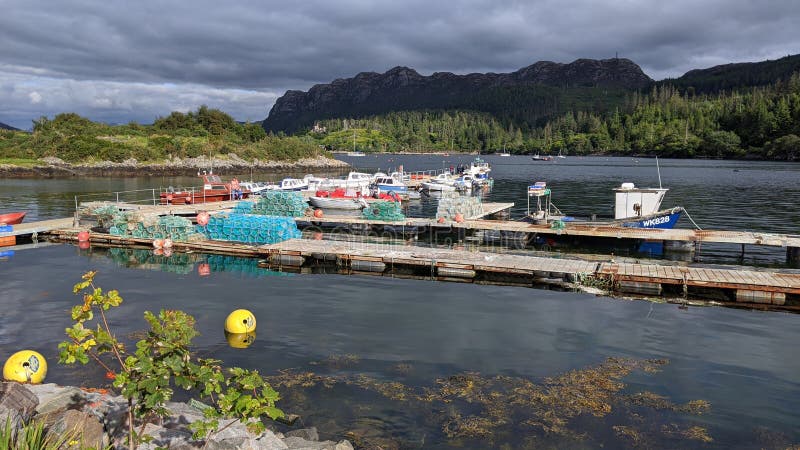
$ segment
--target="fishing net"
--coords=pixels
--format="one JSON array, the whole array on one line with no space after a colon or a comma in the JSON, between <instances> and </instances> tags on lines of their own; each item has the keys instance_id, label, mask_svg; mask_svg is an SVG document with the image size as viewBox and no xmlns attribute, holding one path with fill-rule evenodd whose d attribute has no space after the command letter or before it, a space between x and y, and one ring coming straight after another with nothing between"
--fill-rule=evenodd
<instances>
[{"instance_id":1,"label":"fishing net","mask_svg":"<svg viewBox=\"0 0 800 450\"><path fill-rule=\"evenodd\" d=\"M147 239L163 239L168 238L176 242L182 242L195 241L201 238L195 231L192 222L187 218L169 215L163 216L153 213L144 213L137 211L124 212L113 206L114 212L109 209L103 211L103 220L108 229L109 234L117 236Z\"/></svg>"},{"instance_id":2,"label":"fishing net","mask_svg":"<svg viewBox=\"0 0 800 450\"><path fill-rule=\"evenodd\" d=\"M303 195L297 192L271 191L266 191L261 194L260 198L256 203L252 205L250 212L240 212L246 214L253 214L269 216L299 217L303 216L308 208L308 205ZM248 208L244 204L241 209Z\"/></svg>"},{"instance_id":3,"label":"fishing net","mask_svg":"<svg viewBox=\"0 0 800 450\"><path fill-rule=\"evenodd\" d=\"M210 239L239 242L251 244L271 244L301 237L301 233L298 229L294 219L290 217L272 216L266 216L251 214L242 214L233 213L229 214L218 214L211 216L206 226L196 226L195 231L203 234Z\"/></svg>"},{"instance_id":4,"label":"fishing net","mask_svg":"<svg viewBox=\"0 0 800 450\"><path fill-rule=\"evenodd\" d=\"M362 217L369 220L392 221L401 221L406 219L403 213L399 202L393 202L379 201L370 203L368 207L364 208L362 212Z\"/></svg>"},{"instance_id":5,"label":"fishing net","mask_svg":"<svg viewBox=\"0 0 800 450\"><path fill-rule=\"evenodd\" d=\"M438 218L443 218L447 220L454 220L456 214L460 214L466 219L477 217L483 213L482 204L480 197L466 196L462 196L456 193L443 193L442 197L439 199L436 216Z\"/></svg>"}]
</instances>

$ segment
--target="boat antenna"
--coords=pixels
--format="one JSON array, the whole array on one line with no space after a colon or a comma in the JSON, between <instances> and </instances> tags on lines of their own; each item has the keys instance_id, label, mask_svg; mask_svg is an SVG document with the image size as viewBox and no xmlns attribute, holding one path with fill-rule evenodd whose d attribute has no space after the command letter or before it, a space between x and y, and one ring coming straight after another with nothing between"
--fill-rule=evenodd
<instances>
[{"instance_id":1,"label":"boat antenna","mask_svg":"<svg viewBox=\"0 0 800 450\"><path fill-rule=\"evenodd\" d=\"M657 169L659 184L659 189L663 188L662 187L661 177L660 172L660 168L658 160L658 156L656 154L656 161Z\"/></svg>"}]
</instances>

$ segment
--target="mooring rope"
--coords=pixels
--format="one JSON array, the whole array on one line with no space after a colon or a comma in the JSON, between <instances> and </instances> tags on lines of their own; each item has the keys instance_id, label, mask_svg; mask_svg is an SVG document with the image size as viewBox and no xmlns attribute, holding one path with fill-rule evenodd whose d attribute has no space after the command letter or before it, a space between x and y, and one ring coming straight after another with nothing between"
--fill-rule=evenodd
<instances>
[{"instance_id":1,"label":"mooring rope","mask_svg":"<svg viewBox=\"0 0 800 450\"><path fill-rule=\"evenodd\" d=\"M696 222L693 220L688 211L685 207L684 209L683 209L686 214L687 217L696 228L698 230L702 231L702 228L698 226Z\"/></svg>"}]
</instances>

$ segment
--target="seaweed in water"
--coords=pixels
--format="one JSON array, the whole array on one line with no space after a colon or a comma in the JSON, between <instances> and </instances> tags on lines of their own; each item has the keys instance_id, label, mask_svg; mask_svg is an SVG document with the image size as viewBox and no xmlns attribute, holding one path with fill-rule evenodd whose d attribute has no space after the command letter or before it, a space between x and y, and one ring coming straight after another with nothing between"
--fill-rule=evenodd
<instances>
[{"instance_id":1,"label":"seaweed in water","mask_svg":"<svg viewBox=\"0 0 800 450\"><path fill-rule=\"evenodd\" d=\"M610 421L608 430L625 444L636 447L668 446L676 440L693 440L704 444L714 441L705 428L691 424L679 425L672 423L665 425L664 417L648 420L656 412L698 415L710 411L710 404L703 400L694 400L684 404L675 404L665 397L648 391L624 395L620 392L627 386L622 380L635 370L650 374L658 372L669 361L657 359L641 360L609 357L601 364L547 378L539 383L524 378L500 375L487 378L476 372L466 372L437 379L432 386L417 389L395 381L380 380L364 374L321 375L310 372L283 371L267 380L276 388L308 388L320 385L330 388L338 384L353 386L379 394L393 401L404 402L403 410L419 409L419 417L426 416L437 423L442 434L454 445L465 445L465 441L477 440L491 446L514 437L514 430L521 427L538 430L539 434L526 433L524 446L539 447L540 438L557 437L562 441L584 442L592 438L588 430L596 430L596 425L586 426L586 420L606 418L599 425ZM359 359L352 355L330 357L318 365L335 368L359 364ZM376 437L363 429L363 423L359 432L351 430L348 435L358 443L376 442ZM627 418L629 423L612 423Z\"/></svg>"}]
</instances>

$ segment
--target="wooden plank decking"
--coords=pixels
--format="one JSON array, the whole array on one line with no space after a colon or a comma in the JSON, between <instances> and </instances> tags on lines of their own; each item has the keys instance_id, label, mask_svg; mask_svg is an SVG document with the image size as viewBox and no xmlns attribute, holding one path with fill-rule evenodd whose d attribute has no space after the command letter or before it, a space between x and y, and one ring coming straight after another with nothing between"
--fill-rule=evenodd
<instances>
[{"instance_id":1,"label":"wooden plank decking","mask_svg":"<svg viewBox=\"0 0 800 450\"><path fill-rule=\"evenodd\" d=\"M556 258L410 246L344 241L293 239L278 244L259 246L220 241L174 242L174 251L188 251L248 257L265 258L270 267L299 267L315 261L335 262L341 267L350 271L392 272L405 268L420 274L443 280L477 282L485 280L495 284L532 285L544 283L564 285L568 282L589 279L606 280L605 285L612 287L624 282L642 283L654 286L683 286L683 292L692 288L715 289L739 294L754 292L769 296L779 296L779 302L772 304L785 308L797 308L797 296L793 300L786 295L800 296L800 273L788 273L770 269L759 270L734 267L715 268L655 263L646 264L602 262L573 258ZM152 246L152 240L91 233L91 242L119 246ZM55 231L59 240L76 240L77 228ZM752 303L737 297L737 302Z\"/></svg>"},{"instance_id":2,"label":"wooden plank decking","mask_svg":"<svg viewBox=\"0 0 800 450\"><path fill-rule=\"evenodd\" d=\"M320 254L329 254L346 259L361 258L368 260L379 260L387 264L395 264L401 261L406 264L420 266L448 266L487 272L536 275L542 272L560 274L567 278L589 275L600 276L613 276L614 280L733 289L800 294L800 274L732 268L705 268L651 264L633 264L599 263L575 259L562 259L528 256L417 247L401 247L388 245L350 242L294 239L277 244L262 247L267 253L297 255L309 257Z\"/></svg>"}]
</instances>

